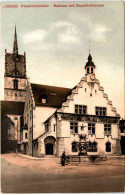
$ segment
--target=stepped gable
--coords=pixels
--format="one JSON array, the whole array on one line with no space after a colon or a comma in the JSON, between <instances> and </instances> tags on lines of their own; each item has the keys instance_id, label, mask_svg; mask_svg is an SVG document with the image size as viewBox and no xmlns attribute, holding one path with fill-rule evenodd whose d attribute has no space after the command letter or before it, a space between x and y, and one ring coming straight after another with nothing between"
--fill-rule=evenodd
<instances>
[{"instance_id":1,"label":"stepped gable","mask_svg":"<svg viewBox=\"0 0 125 194\"><path fill-rule=\"evenodd\" d=\"M21 115L23 115L24 109L24 102L20 102L8 101L1 101L1 113L6 114Z\"/></svg>"},{"instance_id":2,"label":"stepped gable","mask_svg":"<svg viewBox=\"0 0 125 194\"><path fill-rule=\"evenodd\" d=\"M35 84L31 83L31 86L35 103L38 106L45 106L56 107L60 107L62 103L66 98L66 96L70 93L71 89L67 88L51 86L45 85ZM46 99L46 103L41 103L41 99L43 98Z\"/></svg>"},{"instance_id":3,"label":"stepped gable","mask_svg":"<svg viewBox=\"0 0 125 194\"><path fill-rule=\"evenodd\" d=\"M60 108L56 111L59 112L63 112L65 108L66 107L70 106L69 105L69 102L74 99L74 95L78 94L79 87L80 88L82 88L84 84L85 81L86 83L86 79L84 76L79 83L72 89L71 89L65 98L62 102L61 106L57 108ZM108 96L105 92L104 94L104 89L101 85L100 87L100 83L99 80L96 79L95 81L98 85L99 86L99 90L102 91L104 99L105 97L107 101L107 105L110 105L112 111L115 112L115 113L117 117L121 117L120 116L117 112L116 108L114 106L113 108L112 101L108 99Z\"/></svg>"}]
</instances>

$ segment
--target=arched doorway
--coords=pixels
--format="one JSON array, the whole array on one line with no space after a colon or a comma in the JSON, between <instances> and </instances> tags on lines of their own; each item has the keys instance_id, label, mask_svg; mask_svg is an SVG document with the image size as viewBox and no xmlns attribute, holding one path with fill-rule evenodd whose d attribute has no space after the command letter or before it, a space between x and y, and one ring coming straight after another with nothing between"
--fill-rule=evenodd
<instances>
[{"instance_id":1,"label":"arched doorway","mask_svg":"<svg viewBox=\"0 0 125 194\"><path fill-rule=\"evenodd\" d=\"M55 153L55 141L56 141L54 137L50 136L46 137L44 141L45 145L45 154L48 155L54 155Z\"/></svg>"},{"instance_id":2,"label":"arched doorway","mask_svg":"<svg viewBox=\"0 0 125 194\"><path fill-rule=\"evenodd\" d=\"M47 143L46 146L46 155L53 155L53 144L49 143Z\"/></svg>"}]
</instances>

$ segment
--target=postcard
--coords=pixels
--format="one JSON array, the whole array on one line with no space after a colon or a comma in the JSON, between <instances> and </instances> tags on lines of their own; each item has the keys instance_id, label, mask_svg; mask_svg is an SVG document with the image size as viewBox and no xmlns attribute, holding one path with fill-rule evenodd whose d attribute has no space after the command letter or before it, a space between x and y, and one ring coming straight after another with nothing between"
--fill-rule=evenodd
<instances>
[{"instance_id":1,"label":"postcard","mask_svg":"<svg viewBox=\"0 0 125 194\"><path fill-rule=\"evenodd\" d=\"M97 193L124 192L125 168L125 129L124 106L124 3L116 1L79 1L15 1L1 3L1 193Z\"/></svg>"}]
</instances>

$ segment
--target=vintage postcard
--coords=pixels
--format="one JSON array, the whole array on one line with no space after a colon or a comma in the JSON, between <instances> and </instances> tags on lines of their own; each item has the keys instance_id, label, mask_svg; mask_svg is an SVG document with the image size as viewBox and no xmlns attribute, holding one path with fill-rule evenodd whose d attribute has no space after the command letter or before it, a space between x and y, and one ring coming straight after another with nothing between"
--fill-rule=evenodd
<instances>
[{"instance_id":1,"label":"vintage postcard","mask_svg":"<svg viewBox=\"0 0 125 194\"><path fill-rule=\"evenodd\" d=\"M125 129L124 106L124 2L114 1L36 1L1 2L1 193L99 193L124 192L125 178Z\"/></svg>"}]
</instances>

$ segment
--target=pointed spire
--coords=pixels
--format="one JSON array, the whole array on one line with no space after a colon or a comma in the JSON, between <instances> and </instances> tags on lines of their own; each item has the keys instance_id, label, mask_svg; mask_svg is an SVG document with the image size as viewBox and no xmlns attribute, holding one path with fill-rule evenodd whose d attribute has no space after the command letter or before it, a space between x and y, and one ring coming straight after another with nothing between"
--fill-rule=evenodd
<instances>
[{"instance_id":1,"label":"pointed spire","mask_svg":"<svg viewBox=\"0 0 125 194\"><path fill-rule=\"evenodd\" d=\"M95 65L92 60L92 55L90 53L90 49L89 51L88 62L86 63L85 68L89 66L93 66L95 69Z\"/></svg>"},{"instance_id":2,"label":"pointed spire","mask_svg":"<svg viewBox=\"0 0 125 194\"><path fill-rule=\"evenodd\" d=\"M89 51L88 61L92 61L92 57Z\"/></svg>"},{"instance_id":3,"label":"pointed spire","mask_svg":"<svg viewBox=\"0 0 125 194\"><path fill-rule=\"evenodd\" d=\"M15 30L14 39L13 52L13 53L18 54L18 49L17 36L16 31L16 27L15 25Z\"/></svg>"}]
</instances>

